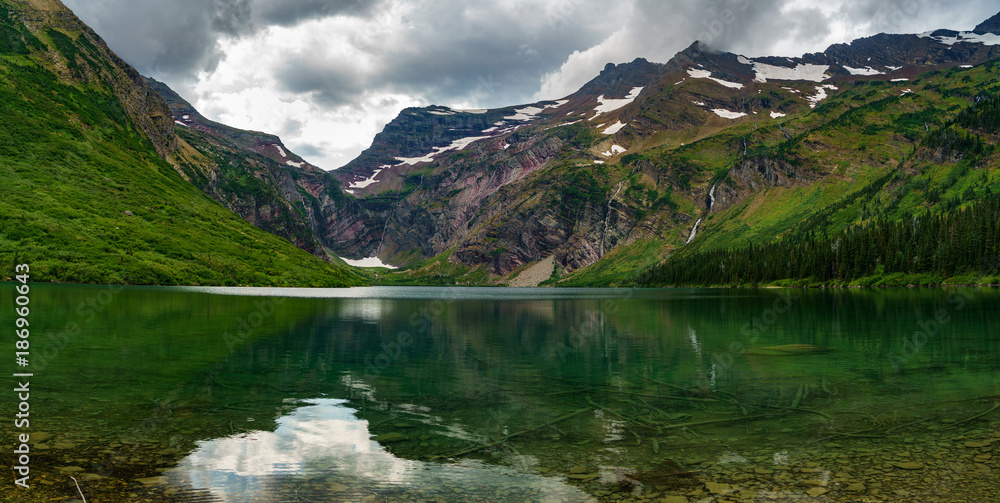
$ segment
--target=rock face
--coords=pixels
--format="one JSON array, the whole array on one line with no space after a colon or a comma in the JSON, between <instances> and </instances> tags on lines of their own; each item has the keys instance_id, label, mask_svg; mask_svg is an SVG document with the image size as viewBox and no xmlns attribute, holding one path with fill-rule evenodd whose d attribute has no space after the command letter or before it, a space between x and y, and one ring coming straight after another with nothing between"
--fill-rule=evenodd
<instances>
[{"instance_id":1,"label":"rock face","mask_svg":"<svg viewBox=\"0 0 1000 503\"><path fill-rule=\"evenodd\" d=\"M974 33L979 34L985 34L989 33L996 34L1000 34L1000 13L999 13L975 27Z\"/></svg>"},{"instance_id":2,"label":"rock face","mask_svg":"<svg viewBox=\"0 0 1000 503\"><path fill-rule=\"evenodd\" d=\"M324 234L321 204L317 198L326 190L328 175L286 149L278 137L262 133L236 129L208 120L166 85L153 79L146 78L144 82L168 103L172 122L177 125L175 139L180 145L167 157L178 173L221 204L258 228L287 239L298 247L320 257L330 258L319 236Z\"/></svg>"},{"instance_id":3,"label":"rock face","mask_svg":"<svg viewBox=\"0 0 1000 503\"><path fill-rule=\"evenodd\" d=\"M786 161L764 157L756 157L743 160L739 165L732 168L723 183L718 184L714 195L715 199L712 211L721 211L733 206L738 205L769 187L782 187L789 188L798 183L808 183L818 179L819 175L808 169L797 167Z\"/></svg>"}]
</instances>

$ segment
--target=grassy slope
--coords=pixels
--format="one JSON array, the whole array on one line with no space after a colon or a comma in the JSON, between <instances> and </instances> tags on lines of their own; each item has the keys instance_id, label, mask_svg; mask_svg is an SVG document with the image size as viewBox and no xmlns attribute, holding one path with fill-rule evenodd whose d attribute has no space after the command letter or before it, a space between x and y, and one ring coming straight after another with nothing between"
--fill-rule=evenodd
<instances>
[{"instance_id":1,"label":"grassy slope","mask_svg":"<svg viewBox=\"0 0 1000 503\"><path fill-rule=\"evenodd\" d=\"M743 122L688 146L655 148L623 158L624 165L652 164L681 188L692 187L693 198L704 197L713 183L726 181L723 174L739 160L740 141L749 140L749 154L784 159L815 174L818 180L789 187L767 188L742 204L707 215L694 242L675 251L684 254L775 241L806 225L829 237L877 217L893 219L920 212L935 213L982 199L1000 190L1000 172L997 158L983 160L974 170L955 162L935 162L919 144L929 128L942 125L970 103L973 95L997 88L994 63L972 68L932 72L915 81L895 83L872 82L840 83L840 92L812 110L775 121ZM683 240L665 236L651 241L641 240L615 251L599 263L582 270L558 284L570 286L614 285L668 256ZM686 212L688 199L679 198L675 189L674 198ZM693 165L695 173L677 175ZM692 219L703 215L698 211L691 211ZM794 137L789 141L779 127Z\"/></svg>"},{"instance_id":2,"label":"grassy slope","mask_svg":"<svg viewBox=\"0 0 1000 503\"><path fill-rule=\"evenodd\" d=\"M971 97L983 92L997 92L994 63L972 69L932 72L913 82L843 84L841 93L807 116L789 118L784 127L796 136L790 142L771 131L762 131L758 154L774 156L783 155L797 164L819 171L824 176L818 182L787 188L769 188L742 204L709 216L701 227L698 239L679 253L684 254L773 241L793 231L808 227L823 235L831 236L877 217L899 220L911 214L934 214L986 198L1000 190L1000 172L997 158L985 159L972 169L959 162L933 160L934 153L918 146L927 129L942 125L971 103ZM907 88L914 92L902 94Z\"/></svg>"},{"instance_id":3,"label":"grassy slope","mask_svg":"<svg viewBox=\"0 0 1000 503\"><path fill-rule=\"evenodd\" d=\"M345 269L321 261L283 240L252 227L187 183L157 155L149 141L136 130L113 95L100 85L66 81L40 62L55 45L49 33L32 35L3 15L0 53L0 185L4 193L0 206L0 277L10 277L15 263L30 263L34 280L88 283L337 286L361 284L361 279ZM93 60L100 58L85 45L77 44L77 50ZM80 34L66 33L72 39Z\"/></svg>"}]
</instances>

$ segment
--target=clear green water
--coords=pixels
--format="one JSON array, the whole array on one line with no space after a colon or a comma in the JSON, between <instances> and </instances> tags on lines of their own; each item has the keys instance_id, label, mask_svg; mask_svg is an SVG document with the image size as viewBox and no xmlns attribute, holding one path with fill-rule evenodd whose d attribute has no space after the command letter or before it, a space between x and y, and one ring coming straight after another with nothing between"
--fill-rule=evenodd
<instances>
[{"instance_id":1,"label":"clear green water","mask_svg":"<svg viewBox=\"0 0 1000 503\"><path fill-rule=\"evenodd\" d=\"M6 502L79 498L72 475L89 501L661 501L670 496L696 501L997 501L1000 435L1000 292L991 289L809 290L607 290L380 288L342 290L167 289L36 285L32 291L32 490L16 490L8 482L0 495ZM7 416L0 430L5 446L14 446L14 393L0 395ZM0 324L12 328L13 299L4 293ZM79 334L63 335L68 323L79 325ZM10 447L3 460L14 465Z\"/></svg>"}]
</instances>

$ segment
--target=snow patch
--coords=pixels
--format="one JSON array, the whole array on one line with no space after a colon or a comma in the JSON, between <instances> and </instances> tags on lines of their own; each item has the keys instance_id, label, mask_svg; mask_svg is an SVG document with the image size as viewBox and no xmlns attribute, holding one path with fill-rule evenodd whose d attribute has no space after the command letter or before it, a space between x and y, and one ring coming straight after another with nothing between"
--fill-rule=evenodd
<instances>
[{"instance_id":1,"label":"snow patch","mask_svg":"<svg viewBox=\"0 0 1000 503\"><path fill-rule=\"evenodd\" d=\"M611 157L618 154L628 152L625 148L618 145L613 145L610 150L601 154L607 157Z\"/></svg>"},{"instance_id":2,"label":"snow patch","mask_svg":"<svg viewBox=\"0 0 1000 503\"><path fill-rule=\"evenodd\" d=\"M491 138L491 136L478 136L476 137L470 137L454 140L448 147L434 147L434 151L424 156L420 157L407 158L399 157L394 158L402 164L413 165L421 163L428 163L433 161L436 156L447 151L458 150L463 150L475 141Z\"/></svg>"},{"instance_id":3,"label":"snow patch","mask_svg":"<svg viewBox=\"0 0 1000 503\"><path fill-rule=\"evenodd\" d=\"M900 78L898 79L892 79L891 82L906 82L910 80L906 78Z\"/></svg>"},{"instance_id":4,"label":"snow patch","mask_svg":"<svg viewBox=\"0 0 1000 503\"><path fill-rule=\"evenodd\" d=\"M596 160L595 159L594 164L605 164L605 161L600 160Z\"/></svg>"},{"instance_id":5,"label":"snow patch","mask_svg":"<svg viewBox=\"0 0 1000 503\"><path fill-rule=\"evenodd\" d=\"M786 114L780 112L772 111L770 113L771 118L774 119L787 116L786 115Z\"/></svg>"},{"instance_id":6,"label":"snow patch","mask_svg":"<svg viewBox=\"0 0 1000 503\"><path fill-rule=\"evenodd\" d=\"M699 101L694 100L696 101L692 101L693 104L700 106L705 106L707 105L703 102Z\"/></svg>"},{"instance_id":7,"label":"snow patch","mask_svg":"<svg viewBox=\"0 0 1000 503\"><path fill-rule=\"evenodd\" d=\"M960 68L967 69L973 68L973 65L960 65Z\"/></svg>"},{"instance_id":8,"label":"snow patch","mask_svg":"<svg viewBox=\"0 0 1000 503\"><path fill-rule=\"evenodd\" d=\"M626 97L622 99L607 99L602 95L598 97L598 102L600 103L594 110L598 113L589 120L592 120L604 113L608 113L624 107L631 103L637 98L644 88L645 87L634 87Z\"/></svg>"},{"instance_id":9,"label":"snow patch","mask_svg":"<svg viewBox=\"0 0 1000 503\"><path fill-rule=\"evenodd\" d=\"M603 131L603 134L607 135L611 135L616 133L626 126L627 124L622 123L621 121L617 121L616 123L610 126Z\"/></svg>"},{"instance_id":10,"label":"snow patch","mask_svg":"<svg viewBox=\"0 0 1000 503\"><path fill-rule=\"evenodd\" d=\"M687 71L692 78L709 79L729 88L741 89L744 87L743 84L731 82L712 77L712 72L706 70L688 69Z\"/></svg>"},{"instance_id":11,"label":"snow patch","mask_svg":"<svg viewBox=\"0 0 1000 503\"><path fill-rule=\"evenodd\" d=\"M911 94L913 93L912 89L906 89L902 91L901 95Z\"/></svg>"},{"instance_id":12,"label":"snow patch","mask_svg":"<svg viewBox=\"0 0 1000 503\"><path fill-rule=\"evenodd\" d=\"M869 66L862 68L854 68L844 65L843 68L848 71L851 75L868 76L878 75L882 75L885 73L874 69Z\"/></svg>"},{"instance_id":13,"label":"snow patch","mask_svg":"<svg viewBox=\"0 0 1000 503\"><path fill-rule=\"evenodd\" d=\"M830 78L826 73L829 69L829 65L800 64L793 68L781 67L757 62L753 62L753 68L756 74L755 82L765 83L769 80L801 80L819 82Z\"/></svg>"},{"instance_id":14,"label":"snow patch","mask_svg":"<svg viewBox=\"0 0 1000 503\"><path fill-rule=\"evenodd\" d=\"M902 66L886 66L890 71L894 71L898 70L902 68Z\"/></svg>"},{"instance_id":15,"label":"snow patch","mask_svg":"<svg viewBox=\"0 0 1000 503\"><path fill-rule=\"evenodd\" d=\"M281 156L281 157L285 158L289 157L285 151L280 145L276 144L274 144L274 146L278 151Z\"/></svg>"},{"instance_id":16,"label":"snow patch","mask_svg":"<svg viewBox=\"0 0 1000 503\"><path fill-rule=\"evenodd\" d=\"M190 115L183 115L182 118L184 120L190 120Z\"/></svg>"},{"instance_id":17,"label":"snow patch","mask_svg":"<svg viewBox=\"0 0 1000 503\"><path fill-rule=\"evenodd\" d=\"M381 165L378 169L374 170L373 174L367 179L357 182L353 182L349 184L349 188L354 189L362 189L379 182L375 179L381 172L392 167L389 165Z\"/></svg>"},{"instance_id":18,"label":"snow patch","mask_svg":"<svg viewBox=\"0 0 1000 503\"><path fill-rule=\"evenodd\" d=\"M515 115L503 118L506 120L527 121L534 120L538 114L544 110L544 108L540 108L533 106L529 106L521 109L515 109Z\"/></svg>"},{"instance_id":19,"label":"snow patch","mask_svg":"<svg viewBox=\"0 0 1000 503\"><path fill-rule=\"evenodd\" d=\"M341 257L342 260L350 266L362 268L375 268L398 269L396 267L386 264L378 257L373 257L357 260L346 259Z\"/></svg>"},{"instance_id":20,"label":"snow patch","mask_svg":"<svg viewBox=\"0 0 1000 503\"><path fill-rule=\"evenodd\" d=\"M455 113L453 112L430 111L429 111L430 115L431 114L442 116L448 116L455 115Z\"/></svg>"},{"instance_id":21,"label":"snow patch","mask_svg":"<svg viewBox=\"0 0 1000 503\"><path fill-rule=\"evenodd\" d=\"M293 167L300 168L306 163L302 162L296 162L289 160L285 162L285 164Z\"/></svg>"},{"instance_id":22,"label":"snow patch","mask_svg":"<svg viewBox=\"0 0 1000 503\"><path fill-rule=\"evenodd\" d=\"M498 130L499 128L496 126L480 131L483 133L492 133Z\"/></svg>"},{"instance_id":23,"label":"snow patch","mask_svg":"<svg viewBox=\"0 0 1000 503\"><path fill-rule=\"evenodd\" d=\"M491 138L488 136L482 136L478 137L469 137L457 140L456 140L445 150L463 150L467 147L472 143L479 140L484 139Z\"/></svg>"},{"instance_id":24,"label":"snow patch","mask_svg":"<svg viewBox=\"0 0 1000 503\"><path fill-rule=\"evenodd\" d=\"M729 111L724 109L712 109L712 112L721 117L728 119L736 119L747 116L747 113Z\"/></svg>"},{"instance_id":25,"label":"snow patch","mask_svg":"<svg viewBox=\"0 0 1000 503\"><path fill-rule=\"evenodd\" d=\"M458 112L462 113L479 114L483 114L488 112L488 109L452 109Z\"/></svg>"},{"instance_id":26,"label":"snow patch","mask_svg":"<svg viewBox=\"0 0 1000 503\"><path fill-rule=\"evenodd\" d=\"M545 108L548 109L550 108L555 109L560 107L564 105L570 101L571 100L565 99L563 100L559 100L555 101L555 104L545 105L544 109Z\"/></svg>"},{"instance_id":27,"label":"snow patch","mask_svg":"<svg viewBox=\"0 0 1000 503\"><path fill-rule=\"evenodd\" d=\"M922 38L930 38L942 44L951 46L957 43L976 43L989 46L1000 45L1000 36L992 33L987 33L982 35L971 32L959 32L957 36L952 37L940 36L932 36L932 32L927 32L917 35Z\"/></svg>"},{"instance_id":28,"label":"snow patch","mask_svg":"<svg viewBox=\"0 0 1000 503\"><path fill-rule=\"evenodd\" d=\"M806 99L810 104L810 108L815 108L818 103L828 97L827 90L838 90L838 87L831 85L825 85L821 86L817 86L816 88L817 94L806 98Z\"/></svg>"},{"instance_id":29,"label":"snow patch","mask_svg":"<svg viewBox=\"0 0 1000 503\"><path fill-rule=\"evenodd\" d=\"M188 125L180 121L175 120L175 124L185 127L189 127Z\"/></svg>"}]
</instances>

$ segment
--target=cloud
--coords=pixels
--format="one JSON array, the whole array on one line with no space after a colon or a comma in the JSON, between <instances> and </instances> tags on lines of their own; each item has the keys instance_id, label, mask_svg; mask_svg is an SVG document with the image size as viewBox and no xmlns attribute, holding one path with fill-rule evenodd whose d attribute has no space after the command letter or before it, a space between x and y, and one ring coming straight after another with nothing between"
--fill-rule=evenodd
<instances>
[{"instance_id":1,"label":"cloud","mask_svg":"<svg viewBox=\"0 0 1000 503\"><path fill-rule=\"evenodd\" d=\"M598 74L608 62L621 63L641 57L663 63L698 38L720 49L750 55L797 55L879 32L915 32L946 27L969 29L995 13L997 7L986 0L956 0L946 4L923 0L624 0L613 5L597 0L511 0L503 2L472 2L457 0L144 0L65 0L66 4L97 31L119 55L142 72L167 83L209 117L235 126L280 134L293 151L299 145L310 162L328 169L343 165L368 146L375 134L404 107L436 104L461 108L498 107L564 97Z\"/></svg>"},{"instance_id":2,"label":"cloud","mask_svg":"<svg viewBox=\"0 0 1000 503\"><path fill-rule=\"evenodd\" d=\"M265 26L270 25L293 26L301 21L339 15L365 17L382 8L385 2L379 0L254 0L254 10L257 21Z\"/></svg>"},{"instance_id":3,"label":"cloud","mask_svg":"<svg viewBox=\"0 0 1000 503\"><path fill-rule=\"evenodd\" d=\"M118 55L147 75L164 78L171 77L191 78L201 70L212 69L224 55L219 52L216 43L220 34L226 32L239 33L236 20L242 15L237 1L173 0L169 2L137 2L133 0L65 0L65 4L98 33Z\"/></svg>"}]
</instances>

